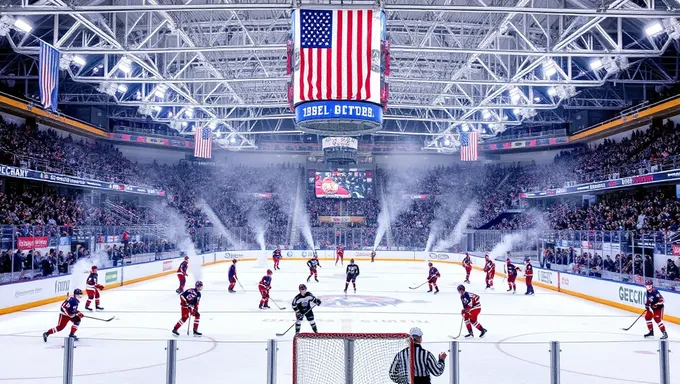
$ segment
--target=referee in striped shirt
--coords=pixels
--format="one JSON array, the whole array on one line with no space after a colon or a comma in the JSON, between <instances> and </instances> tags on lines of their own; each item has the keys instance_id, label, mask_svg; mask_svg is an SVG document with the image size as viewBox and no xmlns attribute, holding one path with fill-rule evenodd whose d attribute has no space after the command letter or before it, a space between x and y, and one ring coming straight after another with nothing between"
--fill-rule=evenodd
<instances>
[{"instance_id":1,"label":"referee in striped shirt","mask_svg":"<svg viewBox=\"0 0 680 384\"><path fill-rule=\"evenodd\" d=\"M421 345L423 332L418 328L414 327L409 331L414 343L414 365L415 371L413 384L431 384L430 375L439 376L443 374L445 367L445 360L448 355L444 352L440 352L438 361L432 353L424 349ZM410 384L410 360L409 356L410 348L406 348L398 353L395 357L389 371L390 379L397 384Z\"/></svg>"}]
</instances>

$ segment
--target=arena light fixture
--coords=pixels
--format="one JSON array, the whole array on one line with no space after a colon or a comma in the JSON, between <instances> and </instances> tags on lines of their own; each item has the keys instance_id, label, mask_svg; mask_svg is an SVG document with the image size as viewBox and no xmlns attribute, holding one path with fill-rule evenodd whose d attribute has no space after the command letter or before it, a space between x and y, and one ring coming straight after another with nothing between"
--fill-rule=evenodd
<instances>
[{"instance_id":1,"label":"arena light fixture","mask_svg":"<svg viewBox=\"0 0 680 384\"><path fill-rule=\"evenodd\" d=\"M218 123L217 120L211 120L209 123L209 127L212 131L213 130L217 127Z\"/></svg>"},{"instance_id":2,"label":"arena light fixture","mask_svg":"<svg viewBox=\"0 0 680 384\"><path fill-rule=\"evenodd\" d=\"M451 142L449 138L447 137L444 141L444 146L448 146L447 147L451 145Z\"/></svg>"},{"instance_id":3,"label":"arena light fixture","mask_svg":"<svg viewBox=\"0 0 680 384\"><path fill-rule=\"evenodd\" d=\"M80 66L84 66L86 63L85 59L83 57L76 55L74 55L72 60L73 62L74 63Z\"/></svg>"},{"instance_id":4,"label":"arena light fixture","mask_svg":"<svg viewBox=\"0 0 680 384\"><path fill-rule=\"evenodd\" d=\"M466 123L464 124L463 124L461 129L462 129L463 132L468 132L470 130L470 126Z\"/></svg>"},{"instance_id":5,"label":"arena light fixture","mask_svg":"<svg viewBox=\"0 0 680 384\"><path fill-rule=\"evenodd\" d=\"M237 143L236 142L236 139L233 135L230 139L230 143L233 144Z\"/></svg>"},{"instance_id":6,"label":"arena light fixture","mask_svg":"<svg viewBox=\"0 0 680 384\"><path fill-rule=\"evenodd\" d=\"M193 107L190 107L185 110L185 114L187 118L192 118L194 115L194 111Z\"/></svg>"},{"instance_id":7,"label":"arena light fixture","mask_svg":"<svg viewBox=\"0 0 680 384\"><path fill-rule=\"evenodd\" d=\"M519 116L521 111L520 110L519 108L515 108L514 110L513 108L513 114L516 114L514 115Z\"/></svg>"},{"instance_id":8,"label":"arena light fixture","mask_svg":"<svg viewBox=\"0 0 680 384\"><path fill-rule=\"evenodd\" d=\"M540 102L541 100L542 99L538 96L537 96L535 97L534 98L534 102Z\"/></svg>"},{"instance_id":9,"label":"arena light fixture","mask_svg":"<svg viewBox=\"0 0 680 384\"><path fill-rule=\"evenodd\" d=\"M543 63L543 71L544 77L548 78L556 74L557 72L557 65L553 60L549 60Z\"/></svg>"},{"instance_id":10,"label":"arena light fixture","mask_svg":"<svg viewBox=\"0 0 680 384\"><path fill-rule=\"evenodd\" d=\"M21 19L16 19L14 22L14 27L26 33L30 33L33 28L26 20L19 18Z\"/></svg>"},{"instance_id":11,"label":"arena light fixture","mask_svg":"<svg viewBox=\"0 0 680 384\"><path fill-rule=\"evenodd\" d=\"M128 89L127 85L123 84L119 84L117 88L117 91L121 93L125 93L129 90Z\"/></svg>"},{"instance_id":12,"label":"arena light fixture","mask_svg":"<svg viewBox=\"0 0 680 384\"><path fill-rule=\"evenodd\" d=\"M665 31L671 38L676 40L680 40L680 20L679 22L677 18L667 18L669 19L664 19L662 23Z\"/></svg>"},{"instance_id":13,"label":"arena light fixture","mask_svg":"<svg viewBox=\"0 0 680 384\"><path fill-rule=\"evenodd\" d=\"M589 64L590 68L594 71L596 71L602 68L603 64L602 60L598 59L594 59L596 60L592 60Z\"/></svg>"},{"instance_id":14,"label":"arena light fixture","mask_svg":"<svg viewBox=\"0 0 680 384\"><path fill-rule=\"evenodd\" d=\"M484 109L482 112L482 115L485 120L487 120L491 118L491 113L488 109Z\"/></svg>"},{"instance_id":15,"label":"arena light fixture","mask_svg":"<svg viewBox=\"0 0 680 384\"><path fill-rule=\"evenodd\" d=\"M664 28L660 22L654 22L654 23L647 25L645 29L645 34L646 32L647 36L652 37L662 32L663 32Z\"/></svg>"},{"instance_id":16,"label":"arena light fixture","mask_svg":"<svg viewBox=\"0 0 680 384\"><path fill-rule=\"evenodd\" d=\"M128 57L123 57L119 62L118 64L118 68L123 72L127 74L131 73L132 69L131 65L132 61Z\"/></svg>"},{"instance_id":17,"label":"arena light fixture","mask_svg":"<svg viewBox=\"0 0 680 384\"><path fill-rule=\"evenodd\" d=\"M160 112L162 109L162 107L157 105L155 106L153 106L153 110L157 112Z\"/></svg>"},{"instance_id":18,"label":"arena light fixture","mask_svg":"<svg viewBox=\"0 0 680 384\"><path fill-rule=\"evenodd\" d=\"M160 98L163 98L165 95L165 93L168 88L168 86L164 84L161 84L157 86L154 92L154 95Z\"/></svg>"},{"instance_id":19,"label":"arena light fixture","mask_svg":"<svg viewBox=\"0 0 680 384\"><path fill-rule=\"evenodd\" d=\"M188 126L188 122L186 121L184 121L181 123L182 127L186 128Z\"/></svg>"},{"instance_id":20,"label":"arena light fixture","mask_svg":"<svg viewBox=\"0 0 680 384\"><path fill-rule=\"evenodd\" d=\"M510 95L511 102L516 103L520 100L522 96L522 92L519 88L515 87L514 87L512 88L511 88L509 93Z\"/></svg>"},{"instance_id":21,"label":"arena light fixture","mask_svg":"<svg viewBox=\"0 0 680 384\"><path fill-rule=\"evenodd\" d=\"M553 87L552 87L548 89L547 92L550 96L555 96L557 94L557 90Z\"/></svg>"}]
</instances>

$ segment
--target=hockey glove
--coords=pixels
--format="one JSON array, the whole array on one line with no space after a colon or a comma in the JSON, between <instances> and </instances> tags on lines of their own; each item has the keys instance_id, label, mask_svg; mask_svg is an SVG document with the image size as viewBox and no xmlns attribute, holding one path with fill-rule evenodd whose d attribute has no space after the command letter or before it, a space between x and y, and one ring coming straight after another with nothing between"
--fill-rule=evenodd
<instances>
[{"instance_id":1,"label":"hockey glove","mask_svg":"<svg viewBox=\"0 0 680 384\"><path fill-rule=\"evenodd\" d=\"M317 299L316 298L314 302L315 302L317 306L320 306L321 304L321 300Z\"/></svg>"},{"instance_id":2,"label":"hockey glove","mask_svg":"<svg viewBox=\"0 0 680 384\"><path fill-rule=\"evenodd\" d=\"M304 320L303 319L303 314L298 312L296 312L296 319L300 321Z\"/></svg>"},{"instance_id":3,"label":"hockey glove","mask_svg":"<svg viewBox=\"0 0 680 384\"><path fill-rule=\"evenodd\" d=\"M84 316L85 315L81 312L79 312L75 315L80 319L82 319Z\"/></svg>"},{"instance_id":4,"label":"hockey glove","mask_svg":"<svg viewBox=\"0 0 680 384\"><path fill-rule=\"evenodd\" d=\"M647 312L653 312L651 307L650 306L646 306L645 308Z\"/></svg>"},{"instance_id":5,"label":"hockey glove","mask_svg":"<svg viewBox=\"0 0 680 384\"><path fill-rule=\"evenodd\" d=\"M99 290L104 290L104 286L99 284L95 286L97 287L96 288Z\"/></svg>"}]
</instances>

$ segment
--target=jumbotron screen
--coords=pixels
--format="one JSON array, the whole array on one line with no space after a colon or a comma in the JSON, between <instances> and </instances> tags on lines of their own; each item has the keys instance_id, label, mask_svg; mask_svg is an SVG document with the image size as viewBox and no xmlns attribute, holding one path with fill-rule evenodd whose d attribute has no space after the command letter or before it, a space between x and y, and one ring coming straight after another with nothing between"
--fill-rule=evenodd
<instances>
[{"instance_id":1,"label":"jumbotron screen","mask_svg":"<svg viewBox=\"0 0 680 384\"><path fill-rule=\"evenodd\" d=\"M314 180L315 194L317 198L365 198L373 193L373 180L372 171L337 171L321 172L317 171L314 175Z\"/></svg>"}]
</instances>

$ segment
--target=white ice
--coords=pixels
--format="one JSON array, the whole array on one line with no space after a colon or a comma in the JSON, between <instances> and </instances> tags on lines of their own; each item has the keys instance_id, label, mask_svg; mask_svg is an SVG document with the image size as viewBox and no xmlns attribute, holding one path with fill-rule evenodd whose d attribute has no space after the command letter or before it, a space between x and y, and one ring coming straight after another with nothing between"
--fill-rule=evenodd
<instances>
[{"instance_id":1,"label":"white ice","mask_svg":"<svg viewBox=\"0 0 680 384\"><path fill-rule=\"evenodd\" d=\"M484 291L482 273L474 270L468 290L481 295L482 311L479 321L490 331L484 339L460 340L461 383L543 384L549 382L549 340L561 341L562 384L615 383L659 383L657 341L642 339L646 329L643 319L628 333L620 329L631 324L637 315L537 287L535 296L524 296L524 283L519 283L517 295L508 294L503 279L496 277L496 291ZM227 293L227 263L203 268L204 290L200 308L202 339L186 336L186 325L179 339L177 383L266 383L266 341L290 326L294 319L289 303L308 275L304 263L284 259L273 277L272 298L287 310L259 310L258 282L266 270L248 262L238 263L239 276L246 292ZM415 325L424 331L424 346L435 354L448 350L449 335L458 334L461 305L455 287L463 281L463 268L457 265L441 264L440 294L426 294L426 285L414 291L408 288L425 281L427 270L425 263L359 262L362 272L357 282L358 292L344 299L344 267L323 260L318 282L308 283L309 290L325 302L315 312L320 332L406 332ZM75 351L75 384L130 384L163 383L165 379L166 340L172 337L170 331L179 317L179 300L174 291L177 285L176 277L171 275L156 280L104 291L101 299L105 312L92 314L104 317L116 315L116 319L108 323L84 319L78 332L80 338ZM0 383L61 383L64 330L44 343L40 335L56 324L59 303L0 317L1 336ZM292 342L294 331L279 339L277 383L292 383ZM680 326L666 323L671 340L671 382L680 383ZM323 370L332 365L340 365L339 357L320 347L314 364ZM432 383L448 383L449 367L445 372ZM302 331L311 331L306 322ZM384 371L388 367L373 367Z\"/></svg>"}]
</instances>

